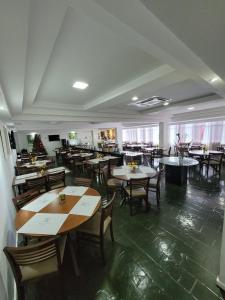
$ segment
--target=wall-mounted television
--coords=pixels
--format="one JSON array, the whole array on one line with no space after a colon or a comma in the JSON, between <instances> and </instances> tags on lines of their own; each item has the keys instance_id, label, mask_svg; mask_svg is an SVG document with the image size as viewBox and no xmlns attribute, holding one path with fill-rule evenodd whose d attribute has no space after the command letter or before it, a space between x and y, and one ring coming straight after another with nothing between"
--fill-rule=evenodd
<instances>
[{"instance_id":1,"label":"wall-mounted television","mask_svg":"<svg viewBox=\"0 0 225 300\"><path fill-rule=\"evenodd\" d=\"M60 135L48 135L48 138L50 142L53 141L60 141Z\"/></svg>"}]
</instances>

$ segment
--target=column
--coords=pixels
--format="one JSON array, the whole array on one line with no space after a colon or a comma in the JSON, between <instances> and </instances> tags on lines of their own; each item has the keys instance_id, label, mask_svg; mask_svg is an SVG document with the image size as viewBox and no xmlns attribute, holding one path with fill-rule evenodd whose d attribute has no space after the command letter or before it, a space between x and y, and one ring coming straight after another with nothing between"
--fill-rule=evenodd
<instances>
[{"instance_id":1,"label":"column","mask_svg":"<svg viewBox=\"0 0 225 300\"><path fill-rule=\"evenodd\" d=\"M166 151L169 147L169 123L167 122L160 122L159 125L159 147L165 149Z\"/></svg>"},{"instance_id":2,"label":"column","mask_svg":"<svg viewBox=\"0 0 225 300\"><path fill-rule=\"evenodd\" d=\"M116 143L118 146L118 150L122 151L122 142L123 144L122 137L122 127L116 127Z\"/></svg>"}]
</instances>

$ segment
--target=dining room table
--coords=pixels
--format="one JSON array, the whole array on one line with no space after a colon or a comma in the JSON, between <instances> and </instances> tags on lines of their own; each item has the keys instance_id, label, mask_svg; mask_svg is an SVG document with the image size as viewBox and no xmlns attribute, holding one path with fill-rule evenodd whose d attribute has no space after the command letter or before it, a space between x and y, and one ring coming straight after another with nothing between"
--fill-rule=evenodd
<instances>
[{"instance_id":1,"label":"dining room table","mask_svg":"<svg viewBox=\"0 0 225 300\"><path fill-rule=\"evenodd\" d=\"M96 165L100 163L101 162L103 162L111 160L118 159L118 157L109 155L105 155L107 156L91 159L87 160L86 163L92 165Z\"/></svg>"},{"instance_id":2,"label":"dining room table","mask_svg":"<svg viewBox=\"0 0 225 300\"><path fill-rule=\"evenodd\" d=\"M159 164L160 164L165 166L165 182L168 183L172 183L178 185L186 185L187 183L187 172L189 168L196 166L199 164L198 160L188 157L164 157L160 159L159 160Z\"/></svg>"},{"instance_id":3,"label":"dining room table","mask_svg":"<svg viewBox=\"0 0 225 300\"><path fill-rule=\"evenodd\" d=\"M136 167L131 167L127 165L123 165L123 166L113 168L112 172L112 176L120 180L129 182L132 179L142 179L147 177L150 178L154 177L157 173L157 171L151 167L143 165L139 165Z\"/></svg>"},{"instance_id":4,"label":"dining room table","mask_svg":"<svg viewBox=\"0 0 225 300\"><path fill-rule=\"evenodd\" d=\"M60 235L65 236L69 239L69 243L75 274L79 276L79 270L75 250L71 238L71 232L76 230L77 227L86 222L96 214L101 204L101 196L98 191L90 187L78 186L66 186L66 187L53 190L45 193L32 200L24 206L16 213L15 224L16 232L25 236L26 237L44 237Z\"/></svg>"},{"instance_id":5,"label":"dining room table","mask_svg":"<svg viewBox=\"0 0 225 300\"><path fill-rule=\"evenodd\" d=\"M48 163L50 163L53 161L49 160L37 160L33 162L29 162L22 164L18 165L21 167L33 168L34 167L40 167L44 166Z\"/></svg>"},{"instance_id":6,"label":"dining room table","mask_svg":"<svg viewBox=\"0 0 225 300\"><path fill-rule=\"evenodd\" d=\"M65 174L67 174L71 172L68 168L64 167L55 167L57 168L53 168L46 170L47 171L43 174L42 174L39 172L33 172L25 174L19 175L13 177L12 186L14 191L14 195L18 194L17 193L17 187L19 186L23 186L26 182L27 179L31 179L40 177L45 176L46 176L49 174L57 173L58 172L65 171Z\"/></svg>"},{"instance_id":7,"label":"dining room table","mask_svg":"<svg viewBox=\"0 0 225 300\"><path fill-rule=\"evenodd\" d=\"M208 151L202 150L191 150L188 152L190 156L198 156L202 158L208 157L211 154L223 154L223 152L222 151L212 150L206 150Z\"/></svg>"}]
</instances>

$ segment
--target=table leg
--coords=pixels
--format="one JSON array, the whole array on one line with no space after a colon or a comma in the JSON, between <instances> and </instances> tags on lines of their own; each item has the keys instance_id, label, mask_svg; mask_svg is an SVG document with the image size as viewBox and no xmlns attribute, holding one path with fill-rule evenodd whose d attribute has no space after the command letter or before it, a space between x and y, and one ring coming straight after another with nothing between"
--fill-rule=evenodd
<instances>
[{"instance_id":1,"label":"table leg","mask_svg":"<svg viewBox=\"0 0 225 300\"><path fill-rule=\"evenodd\" d=\"M70 233L68 233L68 241L71 255L73 263L73 265L75 273L76 276L80 276L80 273L78 265L75 251L75 247L73 246L72 239Z\"/></svg>"}]
</instances>

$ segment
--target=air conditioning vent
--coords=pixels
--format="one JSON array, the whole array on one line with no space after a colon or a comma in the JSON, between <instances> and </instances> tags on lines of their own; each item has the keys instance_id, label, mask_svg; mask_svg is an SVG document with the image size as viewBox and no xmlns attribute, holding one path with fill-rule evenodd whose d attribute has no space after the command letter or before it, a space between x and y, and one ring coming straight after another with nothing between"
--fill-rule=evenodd
<instances>
[{"instance_id":1,"label":"air conditioning vent","mask_svg":"<svg viewBox=\"0 0 225 300\"><path fill-rule=\"evenodd\" d=\"M141 106L146 107L146 106L148 107L162 105L168 105L171 101L172 99L164 97L158 96L152 96L152 97L140 100L139 100L135 102L130 103L129 105Z\"/></svg>"}]
</instances>

